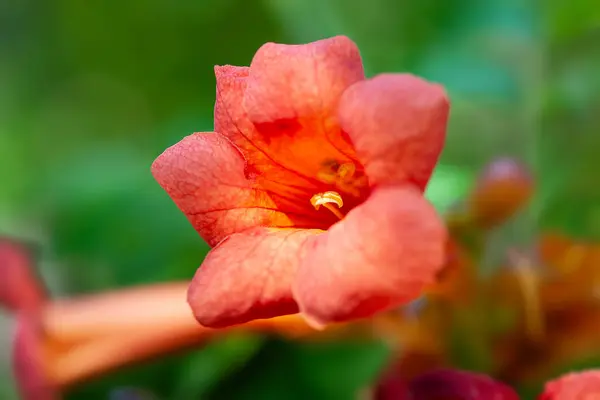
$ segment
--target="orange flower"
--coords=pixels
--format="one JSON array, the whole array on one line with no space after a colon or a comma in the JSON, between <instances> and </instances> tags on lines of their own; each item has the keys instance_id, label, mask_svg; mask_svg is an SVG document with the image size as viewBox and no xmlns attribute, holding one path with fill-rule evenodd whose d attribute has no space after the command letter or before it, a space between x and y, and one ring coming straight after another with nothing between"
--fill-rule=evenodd
<instances>
[{"instance_id":1,"label":"orange flower","mask_svg":"<svg viewBox=\"0 0 600 400\"><path fill-rule=\"evenodd\" d=\"M597 334L600 330L600 305L597 298L600 275L597 271L599 244L580 242L560 233L543 233L538 244L539 266L527 256L517 257L512 268L503 270L493 278L494 284L489 294L516 312L518 324L497 343L496 349L499 374L512 381L529 382L539 381L551 371L567 363L588 358L600 350Z\"/></svg>"},{"instance_id":2,"label":"orange flower","mask_svg":"<svg viewBox=\"0 0 600 400\"><path fill-rule=\"evenodd\" d=\"M595 400L600 398L600 370L591 370L578 373L571 373L549 382L545 386L545 390L538 400Z\"/></svg>"},{"instance_id":3,"label":"orange flower","mask_svg":"<svg viewBox=\"0 0 600 400\"><path fill-rule=\"evenodd\" d=\"M446 231L431 205L424 199L423 192L443 147L449 104L442 87L410 75L384 74L366 80L357 46L348 38L340 36L304 45L265 44L256 53L250 67L216 66L217 94L215 109L215 133L197 133L187 137L160 155L152 166L153 175L205 240L214 247L196 273L187 296L197 320L204 326L219 327L301 311L314 326L368 316L418 297L424 285L431 282L443 261Z\"/></svg>"},{"instance_id":4,"label":"orange flower","mask_svg":"<svg viewBox=\"0 0 600 400\"><path fill-rule=\"evenodd\" d=\"M597 298L600 291L600 247L598 243L579 240L557 233L547 233L540 238L539 249L540 258L545 268L544 284L540 288L540 300L545 311L549 332L547 356L551 365L560 365L568 361L587 358L592 354L597 354L600 348L596 333L600 331L600 303Z\"/></svg>"}]
</instances>

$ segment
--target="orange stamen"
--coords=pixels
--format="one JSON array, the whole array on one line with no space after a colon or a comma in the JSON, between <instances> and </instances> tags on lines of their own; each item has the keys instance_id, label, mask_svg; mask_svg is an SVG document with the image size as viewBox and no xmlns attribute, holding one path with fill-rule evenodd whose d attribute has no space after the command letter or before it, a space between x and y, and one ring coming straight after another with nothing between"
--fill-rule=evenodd
<instances>
[{"instance_id":1,"label":"orange stamen","mask_svg":"<svg viewBox=\"0 0 600 400\"><path fill-rule=\"evenodd\" d=\"M339 210L343 205L343 200L340 194L336 192L332 191L327 191L329 192L314 194L310 200L311 204L318 210L322 206L332 212L338 219L343 220L344 216ZM334 207L334 203L338 207L338 208Z\"/></svg>"}]
</instances>

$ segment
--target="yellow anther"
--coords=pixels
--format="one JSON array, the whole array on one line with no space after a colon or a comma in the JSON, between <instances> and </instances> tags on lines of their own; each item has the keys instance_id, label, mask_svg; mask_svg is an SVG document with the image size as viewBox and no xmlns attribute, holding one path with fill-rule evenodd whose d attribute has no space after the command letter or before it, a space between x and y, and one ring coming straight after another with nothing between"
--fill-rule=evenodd
<instances>
[{"instance_id":1,"label":"yellow anther","mask_svg":"<svg viewBox=\"0 0 600 400\"><path fill-rule=\"evenodd\" d=\"M352 162L347 162L341 164L334 160L328 160L322 165L322 169L317 174L317 178L322 182L332 186L344 193L349 194L355 197L360 197L361 189L369 185L364 174L358 173L356 165Z\"/></svg>"},{"instance_id":2,"label":"yellow anther","mask_svg":"<svg viewBox=\"0 0 600 400\"><path fill-rule=\"evenodd\" d=\"M317 210L322 206L326 208L330 211L337 217L341 220L345 217L339 210L339 208L343 207L343 201L341 196L339 193L332 191L328 191L326 192L313 195L310 201L313 206ZM336 204L337 208L333 205Z\"/></svg>"},{"instance_id":3,"label":"yellow anther","mask_svg":"<svg viewBox=\"0 0 600 400\"><path fill-rule=\"evenodd\" d=\"M313 206L318 210L320 206L331 203L335 203L339 208L343 207L343 202L342 198L340 194L334 191L327 191L327 192L315 194L310 201Z\"/></svg>"},{"instance_id":4,"label":"yellow anther","mask_svg":"<svg viewBox=\"0 0 600 400\"><path fill-rule=\"evenodd\" d=\"M356 172L356 167L354 163L344 163L338 168L337 173L337 177L341 179L352 178Z\"/></svg>"}]
</instances>

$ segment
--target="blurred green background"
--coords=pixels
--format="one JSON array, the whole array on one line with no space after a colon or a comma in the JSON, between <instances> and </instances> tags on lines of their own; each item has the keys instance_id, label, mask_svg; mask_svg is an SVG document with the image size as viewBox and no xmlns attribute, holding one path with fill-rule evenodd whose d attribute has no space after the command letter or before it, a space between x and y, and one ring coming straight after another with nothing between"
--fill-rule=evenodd
<instances>
[{"instance_id":1,"label":"blurred green background","mask_svg":"<svg viewBox=\"0 0 600 400\"><path fill-rule=\"evenodd\" d=\"M526 241L540 229L558 228L574 235L600 239L600 95L600 3L593 0L531 2L524 0L205 0L188 1L144 0L84 2L73 0L7 0L0 3L0 232L32 240L42 245L42 272L55 293L77 294L142 283L190 278L208 249L148 172L152 161L161 151L191 132L212 130L212 110L215 94L213 64L248 65L256 49L265 42L302 43L342 33L358 42L368 74L408 71L445 84L452 98L452 113L446 148L427 195L442 212L468 190L480 168L494 156L511 155L525 160L535 170L538 186L534 203L511 232L511 240ZM159 361L97 381L71 394L72 399L105 399L118 386L144 387L163 398L303 398L344 399L375 377L389 356L381 343L316 345L296 344L243 334L222 340L191 353ZM7 362L8 319L2 319L0 394L1 399L15 398Z\"/></svg>"}]
</instances>

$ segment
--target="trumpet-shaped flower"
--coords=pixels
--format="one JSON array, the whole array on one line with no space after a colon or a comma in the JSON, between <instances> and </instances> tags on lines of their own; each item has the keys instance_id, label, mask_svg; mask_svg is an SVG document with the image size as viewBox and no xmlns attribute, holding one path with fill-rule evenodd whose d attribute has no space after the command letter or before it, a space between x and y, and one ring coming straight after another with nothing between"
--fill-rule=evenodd
<instances>
[{"instance_id":1,"label":"trumpet-shaped flower","mask_svg":"<svg viewBox=\"0 0 600 400\"><path fill-rule=\"evenodd\" d=\"M366 80L357 46L348 38L340 36L303 45L265 44L258 50L249 67L215 66L217 82L214 133L195 133L166 150L152 165L153 175L209 245L214 246L195 275L188 292L188 301L198 321L204 326L221 327L300 311L315 326L369 316L416 298L433 279L443 263L446 234L443 224L422 194L443 148L449 105L443 87L408 74L382 74Z\"/></svg>"}]
</instances>

